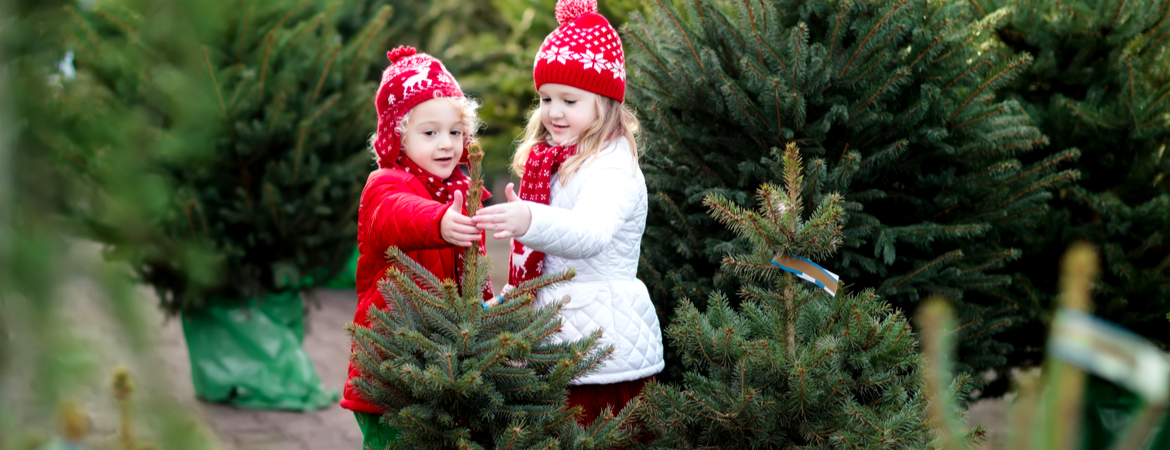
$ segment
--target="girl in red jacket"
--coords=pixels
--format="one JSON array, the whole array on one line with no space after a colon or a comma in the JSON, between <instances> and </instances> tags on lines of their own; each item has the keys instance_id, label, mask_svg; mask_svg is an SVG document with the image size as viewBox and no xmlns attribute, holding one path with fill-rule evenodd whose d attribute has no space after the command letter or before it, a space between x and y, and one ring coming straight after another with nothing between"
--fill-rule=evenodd
<instances>
[{"instance_id":1,"label":"girl in red jacket","mask_svg":"<svg viewBox=\"0 0 1170 450\"><path fill-rule=\"evenodd\" d=\"M466 162L466 152L478 124L476 116L477 102L465 97L455 79L437 59L408 47L400 47L387 54L391 64L384 72L375 100L379 126L371 142L379 168L370 174L362 194L358 222L358 259L356 282L359 299L354 319L354 325L369 326L367 312L370 306L387 307L376 285L389 266L385 254L389 247L396 246L439 278L457 279L461 275L463 248L471 246L473 241L483 242L483 235L463 213L469 180L457 166ZM379 422L382 411L364 400L348 380L340 406L354 411L365 438L363 448L384 448L395 439L397 431ZM351 362L349 369L349 380L362 375ZM485 288L484 299L492 298L490 283Z\"/></svg>"}]
</instances>

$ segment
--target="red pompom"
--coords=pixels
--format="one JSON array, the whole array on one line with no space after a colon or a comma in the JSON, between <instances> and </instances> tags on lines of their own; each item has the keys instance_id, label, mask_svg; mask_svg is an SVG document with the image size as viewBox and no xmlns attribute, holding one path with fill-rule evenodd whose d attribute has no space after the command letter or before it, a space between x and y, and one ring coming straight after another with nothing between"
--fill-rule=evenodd
<instances>
[{"instance_id":1,"label":"red pompom","mask_svg":"<svg viewBox=\"0 0 1170 450\"><path fill-rule=\"evenodd\" d=\"M559 24L565 24L573 21L584 14L597 13L598 9L597 0L558 0L555 9L555 14Z\"/></svg>"},{"instance_id":2,"label":"red pompom","mask_svg":"<svg viewBox=\"0 0 1170 450\"><path fill-rule=\"evenodd\" d=\"M387 56L391 64L392 64L403 58L414 55L418 52L415 48L408 46L400 46L387 53Z\"/></svg>"}]
</instances>

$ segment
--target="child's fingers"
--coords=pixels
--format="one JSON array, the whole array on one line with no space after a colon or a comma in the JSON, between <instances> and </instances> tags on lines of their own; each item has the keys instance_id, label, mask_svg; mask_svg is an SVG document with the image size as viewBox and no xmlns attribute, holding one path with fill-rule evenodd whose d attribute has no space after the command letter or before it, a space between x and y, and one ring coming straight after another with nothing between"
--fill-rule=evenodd
<instances>
[{"instance_id":1,"label":"child's fingers","mask_svg":"<svg viewBox=\"0 0 1170 450\"><path fill-rule=\"evenodd\" d=\"M451 216L452 222L458 225L463 225L469 227L474 226L474 222L471 218L464 215L455 211L451 211L457 213Z\"/></svg>"},{"instance_id":2,"label":"child's fingers","mask_svg":"<svg viewBox=\"0 0 1170 450\"><path fill-rule=\"evenodd\" d=\"M468 225L464 225L456 224L451 227L451 233L458 233L464 235L478 235L479 231L477 227Z\"/></svg>"},{"instance_id":3,"label":"child's fingers","mask_svg":"<svg viewBox=\"0 0 1170 450\"><path fill-rule=\"evenodd\" d=\"M477 242L479 237L477 233L475 234L455 233L451 233L451 240L455 245L463 247L467 247L471 246L473 241Z\"/></svg>"},{"instance_id":4,"label":"child's fingers","mask_svg":"<svg viewBox=\"0 0 1170 450\"><path fill-rule=\"evenodd\" d=\"M480 216L478 215L471 218L472 222L477 225L484 224L495 226L507 222L509 219L509 215L502 213L500 214L491 214L484 216Z\"/></svg>"},{"instance_id":5,"label":"child's fingers","mask_svg":"<svg viewBox=\"0 0 1170 450\"><path fill-rule=\"evenodd\" d=\"M493 234L493 238L499 240L497 239L502 239L509 238L511 235L509 231L505 230Z\"/></svg>"},{"instance_id":6,"label":"child's fingers","mask_svg":"<svg viewBox=\"0 0 1170 450\"><path fill-rule=\"evenodd\" d=\"M489 216L501 214L505 213L504 205L492 205L479 210L474 217Z\"/></svg>"},{"instance_id":7,"label":"child's fingers","mask_svg":"<svg viewBox=\"0 0 1170 450\"><path fill-rule=\"evenodd\" d=\"M453 196L453 200L450 205L449 208L461 214L464 201L463 200L463 196L461 191L456 190Z\"/></svg>"},{"instance_id":8,"label":"child's fingers","mask_svg":"<svg viewBox=\"0 0 1170 450\"><path fill-rule=\"evenodd\" d=\"M505 191L505 196L508 202L512 202L520 200L516 194L513 189L515 183L507 183Z\"/></svg>"},{"instance_id":9,"label":"child's fingers","mask_svg":"<svg viewBox=\"0 0 1170 450\"><path fill-rule=\"evenodd\" d=\"M477 215L470 218L471 222L475 224L481 224L485 223L490 224L495 224L504 222L507 218L507 216L503 214L488 214L490 215L481 216Z\"/></svg>"}]
</instances>

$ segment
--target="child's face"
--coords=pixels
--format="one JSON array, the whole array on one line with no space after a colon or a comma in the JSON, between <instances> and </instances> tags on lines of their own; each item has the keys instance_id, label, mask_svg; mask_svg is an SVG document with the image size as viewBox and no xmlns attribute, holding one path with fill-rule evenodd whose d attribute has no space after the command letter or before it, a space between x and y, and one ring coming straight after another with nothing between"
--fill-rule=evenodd
<instances>
[{"instance_id":1,"label":"child's face","mask_svg":"<svg viewBox=\"0 0 1170 450\"><path fill-rule=\"evenodd\" d=\"M403 153L421 168L442 179L447 179L456 169L463 154L463 121L460 113L447 98L436 98L424 102L411 109L408 126L403 135Z\"/></svg>"},{"instance_id":2,"label":"child's face","mask_svg":"<svg viewBox=\"0 0 1170 450\"><path fill-rule=\"evenodd\" d=\"M540 116L543 125L550 133L554 142L559 145L572 138L577 136L590 125L598 119L597 103L596 94L577 88L560 84L547 83L541 86L538 90L541 99Z\"/></svg>"}]
</instances>

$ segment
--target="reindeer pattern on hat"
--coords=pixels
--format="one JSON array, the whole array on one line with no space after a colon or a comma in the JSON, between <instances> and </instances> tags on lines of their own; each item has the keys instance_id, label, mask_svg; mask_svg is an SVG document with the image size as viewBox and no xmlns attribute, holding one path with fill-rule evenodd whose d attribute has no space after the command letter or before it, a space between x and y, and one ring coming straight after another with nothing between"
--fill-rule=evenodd
<instances>
[{"instance_id":1,"label":"reindeer pattern on hat","mask_svg":"<svg viewBox=\"0 0 1170 450\"><path fill-rule=\"evenodd\" d=\"M401 46L387 53L390 65L384 70L375 103L378 115L377 139L373 142L380 166L393 164L398 154L401 138L397 130L397 125L412 108L421 102L438 97L463 97L461 87L440 61L411 47Z\"/></svg>"}]
</instances>

